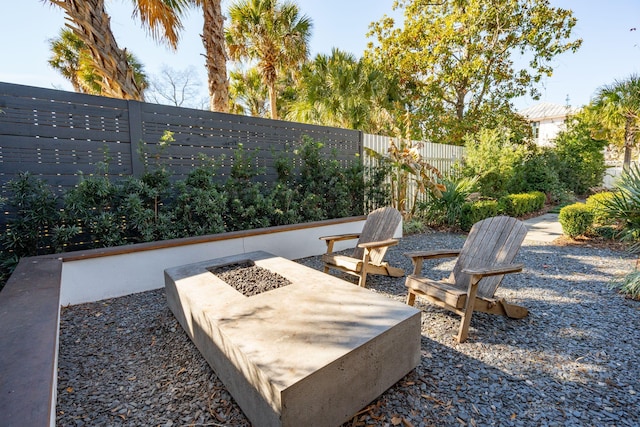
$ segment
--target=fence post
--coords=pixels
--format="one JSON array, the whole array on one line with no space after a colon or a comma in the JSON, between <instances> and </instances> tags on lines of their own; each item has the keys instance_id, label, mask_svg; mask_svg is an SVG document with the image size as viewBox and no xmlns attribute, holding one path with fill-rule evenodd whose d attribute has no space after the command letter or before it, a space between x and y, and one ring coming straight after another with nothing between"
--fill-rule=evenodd
<instances>
[{"instance_id":1,"label":"fence post","mask_svg":"<svg viewBox=\"0 0 640 427\"><path fill-rule=\"evenodd\" d=\"M128 100L127 103L128 111L130 146L131 165L132 175L135 177L141 177L144 172L144 165L137 150L139 142L143 140L141 110L141 102L133 100Z\"/></svg>"}]
</instances>

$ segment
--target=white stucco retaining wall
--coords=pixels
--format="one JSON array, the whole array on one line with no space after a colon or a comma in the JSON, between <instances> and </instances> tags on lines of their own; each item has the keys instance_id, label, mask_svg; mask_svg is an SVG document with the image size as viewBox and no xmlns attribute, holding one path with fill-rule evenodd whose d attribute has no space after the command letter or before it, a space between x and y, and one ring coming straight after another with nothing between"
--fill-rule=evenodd
<instances>
[{"instance_id":1,"label":"white stucco retaining wall","mask_svg":"<svg viewBox=\"0 0 640 427\"><path fill-rule=\"evenodd\" d=\"M249 236L224 239L201 243L161 248L93 258L68 261L63 262L60 295L60 305L70 305L101 300L160 288L164 286L164 270L176 266L232 255L261 250L289 259L295 259L319 255L326 251L326 244L318 238L323 236L350 233L360 233L364 224L364 220L276 232L272 232L268 229ZM356 240L336 242L334 249L337 251L354 247ZM396 237L402 237L402 224L396 232Z\"/></svg>"}]
</instances>

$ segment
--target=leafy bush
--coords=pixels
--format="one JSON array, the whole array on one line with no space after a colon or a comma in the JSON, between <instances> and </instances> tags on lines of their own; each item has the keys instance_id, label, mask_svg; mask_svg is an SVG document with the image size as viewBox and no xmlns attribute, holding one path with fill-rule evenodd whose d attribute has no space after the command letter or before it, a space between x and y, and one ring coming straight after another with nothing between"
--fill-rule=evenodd
<instances>
[{"instance_id":1,"label":"leafy bush","mask_svg":"<svg viewBox=\"0 0 640 427\"><path fill-rule=\"evenodd\" d=\"M460 223L461 228L465 231L469 231L475 223L489 217L495 216L499 213L498 202L494 200L480 200L473 202L468 202L463 205L461 210Z\"/></svg>"},{"instance_id":2,"label":"leafy bush","mask_svg":"<svg viewBox=\"0 0 640 427\"><path fill-rule=\"evenodd\" d=\"M177 182L175 186L177 196L172 203L170 211L174 219L174 225L175 233L181 237L194 236L218 233L225 231L224 217L227 203L227 195L214 179L214 173L215 167L211 164L206 164L191 171L185 180Z\"/></svg>"},{"instance_id":3,"label":"leafy bush","mask_svg":"<svg viewBox=\"0 0 640 427\"><path fill-rule=\"evenodd\" d=\"M562 227L563 233L572 238L585 234L592 225L594 216L592 211L585 203L574 203L574 204L563 207L560 211L558 219Z\"/></svg>"},{"instance_id":4,"label":"leafy bush","mask_svg":"<svg viewBox=\"0 0 640 427\"><path fill-rule=\"evenodd\" d=\"M364 203L364 185L362 177L362 167L358 165L348 169L343 168L335 158L335 154L328 158L320 153L324 145L305 137L304 143L298 153L302 162L297 182L304 212L310 213L309 220L314 220L326 218L338 218L362 214Z\"/></svg>"},{"instance_id":5,"label":"leafy bush","mask_svg":"<svg viewBox=\"0 0 640 427\"><path fill-rule=\"evenodd\" d=\"M557 171L559 168L559 160L553 149L536 147L525 156L522 162L514 166L514 172L507 186L508 191L514 194L535 191L539 191L550 195L553 200L557 199L559 194L564 188L560 181Z\"/></svg>"},{"instance_id":6,"label":"leafy bush","mask_svg":"<svg viewBox=\"0 0 640 427\"><path fill-rule=\"evenodd\" d=\"M4 202L5 210L13 213L8 219L5 232L0 235L0 243L2 250L0 254L0 281L4 283L19 261L20 257L39 255L48 252L53 244L53 235L55 226L58 222L57 199L51 190L44 181L28 173L21 173L18 178L7 183L7 189L12 193L12 197Z\"/></svg>"},{"instance_id":7,"label":"leafy bush","mask_svg":"<svg viewBox=\"0 0 640 427\"><path fill-rule=\"evenodd\" d=\"M592 211L594 215L594 224L606 224L608 219L606 208L607 203L614 197L614 193L610 191L607 191L598 193L592 195L587 198L585 203Z\"/></svg>"},{"instance_id":8,"label":"leafy bush","mask_svg":"<svg viewBox=\"0 0 640 427\"><path fill-rule=\"evenodd\" d=\"M475 134L465 138L465 146L466 150L464 163L462 169L463 176L470 177L477 177L478 190L483 196L496 197L506 194L509 190L508 185L512 180L514 173L515 166L521 163L527 150L522 146L511 142L509 130L501 129L484 129Z\"/></svg>"},{"instance_id":9,"label":"leafy bush","mask_svg":"<svg viewBox=\"0 0 640 427\"><path fill-rule=\"evenodd\" d=\"M592 126L589 122L588 114L579 113L567 123L567 130L559 133L555 140L555 151L558 158L558 175L564 188L576 194L581 195L587 194L589 189L601 185L606 168L604 161L603 149L609 144L606 140L593 138L596 132L592 132Z\"/></svg>"},{"instance_id":10,"label":"leafy bush","mask_svg":"<svg viewBox=\"0 0 640 427\"><path fill-rule=\"evenodd\" d=\"M468 201L468 197L475 191L477 180L476 178L463 177L459 179L447 178L440 179L439 182L443 187L440 198L435 194L430 194L428 200L424 202L420 202L418 207L420 214L428 224L439 226L444 225L451 227L459 226L461 215L462 206Z\"/></svg>"},{"instance_id":11,"label":"leafy bush","mask_svg":"<svg viewBox=\"0 0 640 427\"><path fill-rule=\"evenodd\" d=\"M262 172L254 167L251 156L240 147L234 154L234 163L229 177L224 182L216 173L216 163L210 159L202 159L204 164L193 169L185 179L170 184L169 174L161 164L148 168L141 178L130 177L112 181L106 178L107 162L100 165L95 176L82 176L76 187L68 190L59 201L44 181L26 173L6 185L10 196L4 205L9 214L5 232L0 235L0 289L21 257L62 251L93 248L200 235L364 214L364 192L382 186L383 174L375 173L365 186L362 165L344 167L333 157L327 157L320 152L322 145L307 139L300 151L298 172L291 158L275 162L280 179L272 187L260 182L257 176ZM384 191L377 189L378 200L384 199Z\"/></svg>"},{"instance_id":12,"label":"leafy bush","mask_svg":"<svg viewBox=\"0 0 640 427\"><path fill-rule=\"evenodd\" d=\"M258 176L265 172L253 166L252 158L240 143L238 147L234 152L234 159L229 178L225 183L224 188L227 204L224 214L225 229L232 230L254 229L264 227L268 227L271 223L271 218L273 207L265 184L254 180Z\"/></svg>"},{"instance_id":13,"label":"leafy bush","mask_svg":"<svg viewBox=\"0 0 640 427\"><path fill-rule=\"evenodd\" d=\"M533 191L535 192L516 194L512 194L502 197L499 202L499 206L504 213L511 216L518 217L537 211L543 208L546 201L546 195L539 191Z\"/></svg>"}]
</instances>

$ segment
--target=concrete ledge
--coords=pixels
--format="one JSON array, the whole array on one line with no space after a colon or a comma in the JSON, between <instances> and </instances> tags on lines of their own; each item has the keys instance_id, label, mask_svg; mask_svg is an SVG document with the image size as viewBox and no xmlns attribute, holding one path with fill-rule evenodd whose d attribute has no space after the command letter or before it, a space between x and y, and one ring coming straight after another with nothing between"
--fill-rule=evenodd
<instances>
[{"instance_id":1,"label":"concrete ledge","mask_svg":"<svg viewBox=\"0 0 640 427\"><path fill-rule=\"evenodd\" d=\"M62 262L57 259L41 258L22 259L0 295L0 423L4 426L36 426L55 425L55 404L57 368L58 334L60 305L59 300L60 282Z\"/></svg>"},{"instance_id":2,"label":"concrete ledge","mask_svg":"<svg viewBox=\"0 0 640 427\"><path fill-rule=\"evenodd\" d=\"M321 272L264 252L254 252L171 268L164 271L168 305L187 333L254 425L265 426L339 426L416 367L420 359L420 311L414 308ZM247 260L287 278L293 284L246 298L212 273L209 269Z\"/></svg>"}]
</instances>

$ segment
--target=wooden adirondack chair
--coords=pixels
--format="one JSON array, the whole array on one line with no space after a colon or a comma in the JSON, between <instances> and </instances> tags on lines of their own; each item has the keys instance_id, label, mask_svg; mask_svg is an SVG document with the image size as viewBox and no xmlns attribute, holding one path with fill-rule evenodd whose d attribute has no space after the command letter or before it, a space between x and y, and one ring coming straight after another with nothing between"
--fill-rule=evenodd
<instances>
[{"instance_id":1,"label":"wooden adirondack chair","mask_svg":"<svg viewBox=\"0 0 640 427\"><path fill-rule=\"evenodd\" d=\"M416 295L423 297L432 303L456 313L462 317L457 339L462 343L467 337L473 310L494 314L504 315L517 319L525 317L528 313L526 308L507 303L504 299L494 299L494 294L501 282L504 274L518 272L523 269L523 264L511 264L527 234L527 228L520 220L505 216L499 216L486 219L474 224L461 250L441 250L425 252L413 252L404 254L412 259L414 266L413 274L408 276L405 283L408 289L407 304L414 305ZM441 280L431 280L422 276L421 272L424 259L454 257L458 258L453 270L448 278Z\"/></svg>"},{"instance_id":2,"label":"wooden adirondack chair","mask_svg":"<svg viewBox=\"0 0 640 427\"><path fill-rule=\"evenodd\" d=\"M376 209L368 215L361 233L319 237L327 243L327 252L321 257L324 264L324 272L328 273L331 268L339 270L359 277L358 285L365 287L367 274L377 274L398 277L404 276L404 270L393 267L383 260L387 250L391 246L398 244L398 240L393 238L394 233L401 222L402 217L399 211L390 207ZM358 239L357 244L351 256L342 255L333 253L334 241Z\"/></svg>"}]
</instances>

